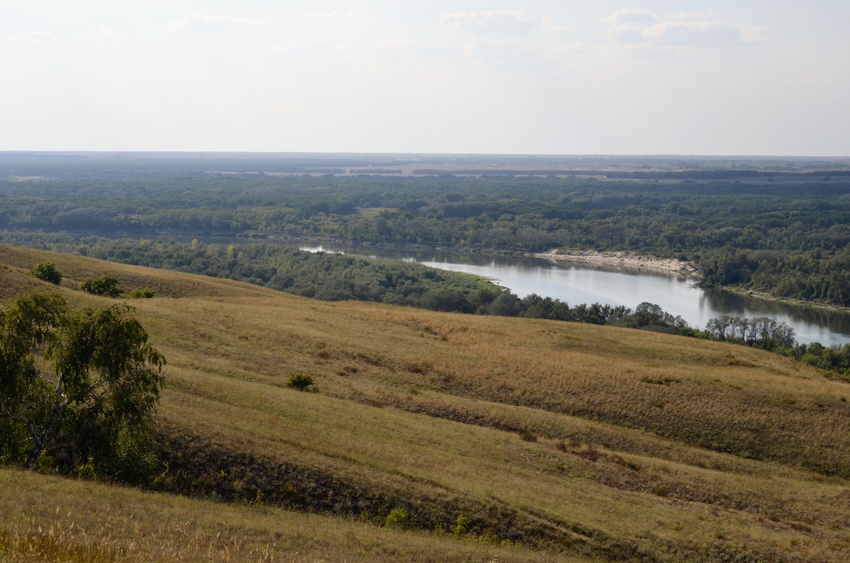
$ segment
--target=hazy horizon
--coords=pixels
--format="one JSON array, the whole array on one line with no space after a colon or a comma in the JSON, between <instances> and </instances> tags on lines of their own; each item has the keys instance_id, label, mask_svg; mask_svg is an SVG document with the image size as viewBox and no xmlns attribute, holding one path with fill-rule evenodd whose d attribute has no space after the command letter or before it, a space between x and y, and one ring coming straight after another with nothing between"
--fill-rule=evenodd
<instances>
[{"instance_id":1,"label":"hazy horizon","mask_svg":"<svg viewBox=\"0 0 850 563\"><path fill-rule=\"evenodd\" d=\"M842 58L850 49L850 38L843 27L850 18L850 5L842 2L646 0L636 3L478 0L394 2L387 0L273 2L269 0L145 0L113 3L10 0L0 11L0 69L6 80L0 95L0 152L235 152L353 154L681 156L842 158L850 154L849 70Z\"/></svg>"},{"instance_id":2,"label":"hazy horizon","mask_svg":"<svg viewBox=\"0 0 850 563\"><path fill-rule=\"evenodd\" d=\"M482 158L536 158L551 159L568 158L609 159L667 159L744 160L834 160L838 161L850 159L850 155L822 155L768 154L677 154L581 153L510 153L438 152L342 151L309 151L287 150L274 151L230 150L160 150L156 149L144 150L88 150L62 149L52 150L30 149L0 149L0 155L31 154L84 155L88 154L139 155L171 154L176 155L227 155L242 156L251 155L274 156L312 156L335 157L345 156L360 157L411 157Z\"/></svg>"}]
</instances>

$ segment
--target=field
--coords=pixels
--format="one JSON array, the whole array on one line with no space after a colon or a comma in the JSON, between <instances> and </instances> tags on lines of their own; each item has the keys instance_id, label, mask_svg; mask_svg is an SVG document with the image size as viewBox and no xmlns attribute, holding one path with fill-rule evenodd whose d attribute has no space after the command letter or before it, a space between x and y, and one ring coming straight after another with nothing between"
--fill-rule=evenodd
<instances>
[{"instance_id":1,"label":"field","mask_svg":"<svg viewBox=\"0 0 850 563\"><path fill-rule=\"evenodd\" d=\"M365 303L312 301L245 284L6 246L0 248L0 298L53 287L26 274L37 261L52 260L66 275L59 290L76 306L101 306L112 302L76 291L82 279L109 272L120 279L122 288L152 287L157 297L129 301L166 360L166 385L158 413L164 469L156 493L10 470L0 471L0 554L21 560L32 551L54 559L93 561L118 559L309 560L537 560L572 559L687 561L844 561L850 558L850 492L850 386L813 368L749 348L623 329L550 321L444 314ZM315 392L299 392L286 386L294 374L310 375ZM393 530L391 512L408 515Z\"/></svg>"}]
</instances>

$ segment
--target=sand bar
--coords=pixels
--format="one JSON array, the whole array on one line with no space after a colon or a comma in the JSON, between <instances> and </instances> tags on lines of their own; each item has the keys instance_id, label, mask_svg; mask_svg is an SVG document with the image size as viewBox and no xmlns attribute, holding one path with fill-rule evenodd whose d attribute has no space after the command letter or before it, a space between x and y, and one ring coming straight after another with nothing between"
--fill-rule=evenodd
<instances>
[{"instance_id":1,"label":"sand bar","mask_svg":"<svg viewBox=\"0 0 850 563\"><path fill-rule=\"evenodd\" d=\"M563 262L582 263L597 266L608 266L621 267L629 269L642 269L666 272L689 277L699 277L700 273L696 265L690 262L673 259L665 259L622 251L610 252L556 248L546 252L533 254L533 256L554 262Z\"/></svg>"}]
</instances>

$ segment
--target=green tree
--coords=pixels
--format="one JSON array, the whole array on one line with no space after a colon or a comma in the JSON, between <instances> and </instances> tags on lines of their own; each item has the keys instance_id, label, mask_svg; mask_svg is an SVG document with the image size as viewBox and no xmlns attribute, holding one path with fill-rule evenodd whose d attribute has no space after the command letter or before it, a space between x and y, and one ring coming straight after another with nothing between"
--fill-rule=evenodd
<instances>
[{"instance_id":1,"label":"green tree","mask_svg":"<svg viewBox=\"0 0 850 563\"><path fill-rule=\"evenodd\" d=\"M289 382L287 383L287 387L301 391L305 391L314 384L313 378L309 375L301 373L294 373L290 378Z\"/></svg>"},{"instance_id":2,"label":"green tree","mask_svg":"<svg viewBox=\"0 0 850 563\"><path fill-rule=\"evenodd\" d=\"M5 434L0 440L0 460L30 467L45 466L67 472L78 472L137 482L143 481L151 475L157 461L152 453L153 413L159 397L164 359L148 342L147 333L124 304L101 309L70 310L62 297L55 294L31 293L6 303L0 309L0 428Z\"/></svg>"},{"instance_id":3,"label":"green tree","mask_svg":"<svg viewBox=\"0 0 850 563\"><path fill-rule=\"evenodd\" d=\"M114 276L107 274L97 278L90 278L85 280L81 285L81 289L88 293L101 296L116 297L122 292L117 288L119 281Z\"/></svg>"},{"instance_id":4,"label":"green tree","mask_svg":"<svg viewBox=\"0 0 850 563\"><path fill-rule=\"evenodd\" d=\"M497 296L489 306L489 310L490 314L500 316L518 316L522 310L520 299L515 295L509 291L504 291Z\"/></svg>"},{"instance_id":5,"label":"green tree","mask_svg":"<svg viewBox=\"0 0 850 563\"><path fill-rule=\"evenodd\" d=\"M31 275L42 280L56 285L60 284L64 274L51 262L41 262L32 268L30 272Z\"/></svg>"}]
</instances>

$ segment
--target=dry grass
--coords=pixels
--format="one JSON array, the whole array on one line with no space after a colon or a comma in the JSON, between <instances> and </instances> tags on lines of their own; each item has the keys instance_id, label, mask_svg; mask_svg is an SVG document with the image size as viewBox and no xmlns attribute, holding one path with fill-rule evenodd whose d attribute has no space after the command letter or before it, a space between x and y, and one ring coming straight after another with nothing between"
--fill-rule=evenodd
<instances>
[{"instance_id":1,"label":"dry grass","mask_svg":"<svg viewBox=\"0 0 850 563\"><path fill-rule=\"evenodd\" d=\"M473 518L473 535L523 540L527 545L548 545L583 556L669 560L734 559L843 561L850 558L846 527L850 519L850 426L849 385L827 379L821 372L757 350L635 331L553 322L441 314L369 304L315 302L240 284L0 246L0 284L8 295L46 285L24 274L38 261L53 260L67 275L61 291L81 304L107 302L73 290L73 280L109 272L128 286L152 286L164 297L132 302L155 344L168 358L167 381L159 416L164 429L185 456L172 454L170 487L230 500L255 501L257 489L271 503L380 521L394 506L405 507L417 528L448 530L459 513ZM311 374L320 392L304 394L285 387L294 372ZM357 523L352 539L390 531ZM17 538L34 536L25 514L17 518ZM145 508L189 501L150 495ZM211 515L249 509L203 504ZM73 498L81 484L54 485ZM194 533L210 534L216 527L205 522ZM404 558L425 559L425 548ZM423 542L447 539L429 535Z\"/></svg>"},{"instance_id":2,"label":"dry grass","mask_svg":"<svg viewBox=\"0 0 850 563\"><path fill-rule=\"evenodd\" d=\"M297 513L268 507L215 504L176 496L148 493L95 483L75 481L11 470L0 470L0 511L4 516L0 524L0 561L50 561L75 562L132 561L365 561L492 561L498 559L533 561L568 560L553 553L542 553L516 547L501 547L473 541L461 541L450 537L381 528L353 520Z\"/></svg>"}]
</instances>

